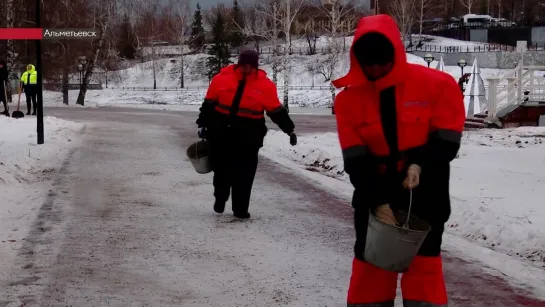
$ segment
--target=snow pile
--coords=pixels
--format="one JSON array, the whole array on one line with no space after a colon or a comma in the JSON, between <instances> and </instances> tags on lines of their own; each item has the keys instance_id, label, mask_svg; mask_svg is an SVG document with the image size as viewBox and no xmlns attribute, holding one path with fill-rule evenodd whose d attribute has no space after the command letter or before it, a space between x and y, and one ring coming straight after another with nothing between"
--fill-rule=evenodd
<instances>
[{"instance_id":1,"label":"snow pile","mask_svg":"<svg viewBox=\"0 0 545 307\"><path fill-rule=\"evenodd\" d=\"M545 162L543 155L545 148L545 128L520 128L518 129L470 131L465 133L459 156L452 164L451 183L452 206L453 212L448 224L448 232L457 236L467 238L483 246L508 255L522 258L542 265L545 264L545 230L542 226L545 222L545 206L543 206L543 187L545 183ZM341 189L344 193L352 191L348 181L348 176L344 173L340 147L336 133L329 133L301 136L299 146L291 147L285 140L285 135L272 130L267 136L263 154L268 158L295 161L300 169L322 174L343 182L347 185ZM337 182L334 189L340 192ZM329 180L327 184L334 182Z\"/></svg>"},{"instance_id":2,"label":"snow pile","mask_svg":"<svg viewBox=\"0 0 545 307\"><path fill-rule=\"evenodd\" d=\"M46 194L51 183L49 181L59 168L68 151L78 145L77 135L82 128L81 124L66 121L51 117L44 117L45 143L42 145L36 145L37 138L36 127L36 117L28 116L22 119L14 119L6 117L0 117L0 194L3 198L0 202L0 272L5 272L4 268L17 253L16 249L28 232L28 228L34 219L39 207L43 204Z\"/></svg>"}]
</instances>

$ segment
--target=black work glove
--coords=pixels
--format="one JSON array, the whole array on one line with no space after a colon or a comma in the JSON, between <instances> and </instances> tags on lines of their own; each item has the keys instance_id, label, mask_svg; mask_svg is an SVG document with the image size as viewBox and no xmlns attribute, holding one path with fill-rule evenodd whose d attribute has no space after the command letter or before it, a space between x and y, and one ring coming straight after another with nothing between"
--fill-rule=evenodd
<instances>
[{"instance_id":1,"label":"black work glove","mask_svg":"<svg viewBox=\"0 0 545 307\"><path fill-rule=\"evenodd\" d=\"M289 135L290 139L290 144L293 146L297 145L297 137L295 133L293 132L292 131Z\"/></svg>"}]
</instances>

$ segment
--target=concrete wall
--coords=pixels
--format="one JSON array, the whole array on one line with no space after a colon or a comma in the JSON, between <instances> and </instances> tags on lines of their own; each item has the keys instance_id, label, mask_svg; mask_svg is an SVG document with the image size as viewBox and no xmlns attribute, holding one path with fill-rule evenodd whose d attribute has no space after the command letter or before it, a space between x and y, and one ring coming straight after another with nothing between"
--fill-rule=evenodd
<instances>
[{"instance_id":1,"label":"concrete wall","mask_svg":"<svg viewBox=\"0 0 545 307\"><path fill-rule=\"evenodd\" d=\"M429 53L433 55L438 60L442 55L446 66L456 66L458 61L462 58L468 62L468 66L471 66L474 60L477 59L480 68L487 68L508 69L515 68L520 60L520 53L513 51L481 52L442 53L440 52L422 52L418 51L410 53L422 57ZM545 51L526 51L524 55L524 64L528 65L545 66Z\"/></svg>"}]
</instances>

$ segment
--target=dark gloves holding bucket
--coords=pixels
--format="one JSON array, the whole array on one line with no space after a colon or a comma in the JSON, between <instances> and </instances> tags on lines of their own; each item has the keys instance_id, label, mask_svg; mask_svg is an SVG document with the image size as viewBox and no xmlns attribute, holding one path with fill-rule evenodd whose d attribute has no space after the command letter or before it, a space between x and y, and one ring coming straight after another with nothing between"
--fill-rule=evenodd
<instances>
[{"instance_id":1,"label":"dark gloves holding bucket","mask_svg":"<svg viewBox=\"0 0 545 307\"><path fill-rule=\"evenodd\" d=\"M206 138L206 129L207 128L203 127L198 130L198 134L199 138L203 138L202 139Z\"/></svg>"},{"instance_id":2,"label":"dark gloves holding bucket","mask_svg":"<svg viewBox=\"0 0 545 307\"><path fill-rule=\"evenodd\" d=\"M290 138L290 144L293 146L297 145L297 137L295 133L293 132L292 132L288 134Z\"/></svg>"}]
</instances>

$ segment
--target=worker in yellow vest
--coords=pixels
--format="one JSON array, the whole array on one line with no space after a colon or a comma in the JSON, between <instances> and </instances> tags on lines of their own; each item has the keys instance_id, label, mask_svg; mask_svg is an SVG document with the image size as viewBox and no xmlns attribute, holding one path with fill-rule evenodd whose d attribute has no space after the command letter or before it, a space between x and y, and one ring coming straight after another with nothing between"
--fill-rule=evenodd
<instances>
[{"instance_id":1,"label":"worker in yellow vest","mask_svg":"<svg viewBox=\"0 0 545 307\"><path fill-rule=\"evenodd\" d=\"M27 107L27 115L31 115L31 108L33 105L33 111L32 115L36 115L37 105L37 94L38 90L37 77L37 72L34 65L30 64L26 66L27 70L22 74L21 79L21 85L26 97ZM32 106L31 104L32 101Z\"/></svg>"}]
</instances>

